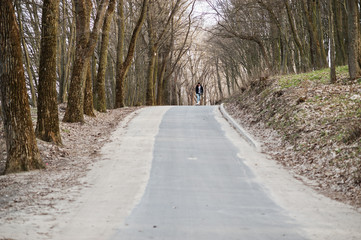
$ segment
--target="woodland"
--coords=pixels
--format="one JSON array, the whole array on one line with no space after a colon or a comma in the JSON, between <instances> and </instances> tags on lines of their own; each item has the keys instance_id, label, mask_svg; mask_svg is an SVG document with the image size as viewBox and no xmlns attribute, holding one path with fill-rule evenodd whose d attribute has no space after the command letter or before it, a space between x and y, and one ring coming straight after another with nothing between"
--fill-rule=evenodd
<instances>
[{"instance_id":1,"label":"woodland","mask_svg":"<svg viewBox=\"0 0 361 240\"><path fill-rule=\"evenodd\" d=\"M7 155L3 174L46 168L36 143L37 139L62 147L61 123L83 123L100 113L127 107L166 105L195 105L194 86L200 81L205 89L202 105L210 105L231 101L233 108L250 112L256 123L261 122L276 130L292 128L299 131L282 132L295 148L300 150L296 135L305 130L288 121L292 107L327 95L329 88L337 95L352 99L350 114L342 118L342 126L350 124L351 128L335 129L345 133L339 139L355 152L360 151L360 114L361 38L360 22L361 10L359 0L134 0L3 0L0 5L0 52L1 138L5 140L0 153ZM347 171L342 173L352 186L360 186L361 163L357 153L348 163ZM279 76L299 76L303 73L323 71L322 77L283 78ZM271 97L286 96L289 92L293 93L292 101L277 101ZM310 93L316 89L325 89L318 98ZM326 130L319 134L330 135L331 131ZM339 154L343 150L329 150ZM59 115L59 109L64 109L63 114ZM351 198L359 202L359 197Z\"/></svg>"}]
</instances>

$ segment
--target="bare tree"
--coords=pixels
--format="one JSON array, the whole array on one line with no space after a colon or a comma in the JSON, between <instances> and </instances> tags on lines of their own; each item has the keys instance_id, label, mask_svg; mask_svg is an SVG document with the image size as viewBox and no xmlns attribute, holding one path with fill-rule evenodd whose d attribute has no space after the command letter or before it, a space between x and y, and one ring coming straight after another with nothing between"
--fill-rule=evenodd
<instances>
[{"instance_id":1,"label":"bare tree","mask_svg":"<svg viewBox=\"0 0 361 240\"><path fill-rule=\"evenodd\" d=\"M107 64L108 53L109 41L110 26L111 24L114 11L115 10L116 0L110 0L110 1L104 20L103 28L102 33L102 39L100 53L98 72L96 80L94 101L95 103L95 107L98 111L102 112L106 112L107 107L106 104L106 100L105 79L105 75Z\"/></svg>"},{"instance_id":2,"label":"bare tree","mask_svg":"<svg viewBox=\"0 0 361 240\"><path fill-rule=\"evenodd\" d=\"M30 110L25 84L25 79L23 65L22 61L21 44L18 25L16 21L15 13L12 0L3 0L0 5L0 83L2 110L8 156L6 164L5 173L9 173L29 170L43 168L44 166L41 160L39 153L31 119Z\"/></svg>"},{"instance_id":3,"label":"bare tree","mask_svg":"<svg viewBox=\"0 0 361 240\"><path fill-rule=\"evenodd\" d=\"M361 75L361 70L357 60L358 58L357 53L358 55L358 48L361 46L358 46L359 41L358 40L358 11L357 2L354 0L346 0L348 12L349 13L348 20L348 61L350 78L355 79Z\"/></svg>"},{"instance_id":4,"label":"bare tree","mask_svg":"<svg viewBox=\"0 0 361 240\"><path fill-rule=\"evenodd\" d=\"M170 7L168 2L162 4L151 4L147 12L148 37L149 41L148 46L148 71L147 82L146 101L146 105L150 105L150 106L155 104L155 99L154 95L155 85L154 76L158 76L155 72L157 69L156 63L158 51L161 44L165 36L168 32L173 18L181 6L186 4L180 0L176 0L176 2L171 1ZM162 26L155 26L156 23L163 23ZM159 32L156 30L160 30Z\"/></svg>"},{"instance_id":5,"label":"bare tree","mask_svg":"<svg viewBox=\"0 0 361 240\"><path fill-rule=\"evenodd\" d=\"M57 102L56 79L57 81L56 70L57 44L58 18L59 0L44 0L43 4L42 23L42 34L41 45L40 62L39 73L38 106L36 132L37 137L45 141L51 141L57 144L61 144L61 137L59 127L59 122Z\"/></svg>"},{"instance_id":6,"label":"bare tree","mask_svg":"<svg viewBox=\"0 0 361 240\"><path fill-rule=\"evenodd\" d=\"M119 0L118 8L120 19L118 24L120 33L119 35L117 52L116 75L116 98L115 107L120 108L125 106L124 101L124 94L125 88L124 84L125 82L125 78L131 65L133 57L135 52L136 44L140 31L145 19L146 13L148 8L149 0L144 0L142 5L141 12L129 43L127 56L124 61L122 60L123 56L124 32L124 27L123 4L123 0Z\"/></svg>"},{"instance_id":7,"label":"bare tree","mask_svg":"<svg viewBox=\"0 0 361 240\"><path fill-rule=\"evenodd\" d=\"M93 52L97 42L101 24L104 18L105 12L107 8L109 0L101 0L97 12L96 18L93 26L93 30L89 33L90 25L90 15L92 8L91 0L75 0L76 20L76 31L77 35L76 40L76 46L75 59L73 64L71 81L68 96L68 102L65 114L63 120L65 122L84 122L84 87L86 79L87 64Z\"/></svg>"}]
</instances>

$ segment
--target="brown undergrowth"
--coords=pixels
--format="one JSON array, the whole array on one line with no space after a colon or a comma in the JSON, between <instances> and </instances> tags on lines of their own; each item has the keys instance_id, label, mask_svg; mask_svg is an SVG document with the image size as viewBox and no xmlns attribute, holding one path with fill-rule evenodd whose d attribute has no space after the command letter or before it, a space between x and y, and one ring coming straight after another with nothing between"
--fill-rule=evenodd
<instances>
[{"instance_id":1,"label":"brown undergrowth","mask_svg":"<svg viewBox=\"0 0 361 240\"><path fill-rule=\"evenodd\" d=\"M270 79L253 82L250 87L241 93L236 94L226 101L226 110L263 143L263 151L269 153L271 157L278 161L295 173L296 176L302 179L326 195L354 206L361 207L361 80L349 81L347 77L347 69L338 67L338 82L334 84L328 84L328 69L305 74L274 77Z\"/></svg>"}]
</instances>

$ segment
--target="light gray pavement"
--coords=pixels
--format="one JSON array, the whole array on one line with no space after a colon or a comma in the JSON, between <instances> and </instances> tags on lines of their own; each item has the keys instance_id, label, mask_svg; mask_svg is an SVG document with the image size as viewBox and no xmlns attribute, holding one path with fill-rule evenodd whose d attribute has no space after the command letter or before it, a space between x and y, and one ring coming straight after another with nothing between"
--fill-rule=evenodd
<instances>
[{"instance_id":1,"label":"light gray pavement","mask_svg":"<svg viewBox=\"0 0 361 240\"><path fill-rule=\"evenodd\" d=\"M212 240L224 239L228 240L237 239L253 240L260 239L276 240L285 239L306 239L305 233L295 220L282 208L273 201L241 157L237 155L239 151L225 134L215 116L216 107L198 107L180 107L172 108L166 112L161 123L154 144L154 153L149 182L142 200L111 239L135 239ZM252 147L245 143L244 147L252 150Z\"/></svg>"},{"instance_id":2,"label":"light gray pavement","mask_svg":"<svg viewBox=\"0 0 361 240\"><path fill-rule=\"evenodd\" d=\"M294 177L284 168L257 151L259 144L255 143L247 133L240 134L223 118L217 106L207 107L199 106L177 107L164 106L143 108L122 121L107 143L102 149L101 160L95 163L90 172L83 180L89 186L79 191L74 189L75 202L60 201L55 209L66 209L66 213L53 213L45 218L32 216L30 221L22 223L20 228L16 223L5 226L0 226L0 230L9 233L13 239L110 240L141 240L145 239L168 240L229 240L233 239L242 240L300 239L321 240L361 240L361 214L349 206L329 199L319 194ZM35 231L40 234L29 234ZM245 130L235 127L239 131Z\"/></svg>"}]
</instances>

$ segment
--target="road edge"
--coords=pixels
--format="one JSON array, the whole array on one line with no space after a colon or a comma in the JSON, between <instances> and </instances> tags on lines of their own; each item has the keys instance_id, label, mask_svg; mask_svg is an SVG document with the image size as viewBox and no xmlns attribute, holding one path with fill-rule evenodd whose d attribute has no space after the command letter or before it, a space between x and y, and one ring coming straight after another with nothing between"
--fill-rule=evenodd
<instances>
[{"instance_id":1,"label":"road edge","mask_svg":"<svg viewBox=\"0 0 361 240\"><path fill-rule=\"evenodd\" d=\"M255 148L257 152L261 152L261 145L248 134L248 132L235 121L228 113L225 109L224 107L224 103L223 102L220 106L219 104L219 111L220 111L222 115L233 128L240 134L242 138L246 140L248 144Z\"/></svg>"}]
</instances>

